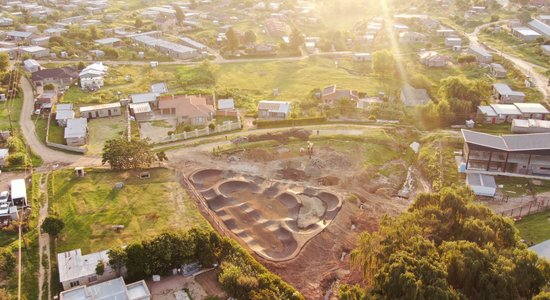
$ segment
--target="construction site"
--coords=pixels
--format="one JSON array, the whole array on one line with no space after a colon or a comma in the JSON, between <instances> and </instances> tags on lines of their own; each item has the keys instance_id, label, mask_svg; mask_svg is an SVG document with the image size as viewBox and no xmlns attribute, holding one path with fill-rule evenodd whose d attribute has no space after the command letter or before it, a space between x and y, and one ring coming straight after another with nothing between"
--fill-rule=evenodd
<instances>
[{"instance_id":1,"label":"construction site","mask_svg":"<svg viewBox=\"0 0 550 300\"><path fill-rule=\"evenodd\" d=\"M343 132L329 136L318 136L307 130L294 130L238 138L211 151L205 148L185 149L187 159L183 160L174 151L172 164L180 170L193 190L203 214L218 231L235 239L253 252L264 265L294 286L308 299L321 299L335 281L356 283L362 276L350 266L349 256L359 234L364 231L374 231L383 215L395 216L404 210L416 193L423 191L425 185L409 181L419 175L414 167L414 154L409 147L408 132L382 129L355 133L351 138ZM413 189L408 197L398 197L399 192L405 184L422 187Z\"/></svg>"}]
</instances>

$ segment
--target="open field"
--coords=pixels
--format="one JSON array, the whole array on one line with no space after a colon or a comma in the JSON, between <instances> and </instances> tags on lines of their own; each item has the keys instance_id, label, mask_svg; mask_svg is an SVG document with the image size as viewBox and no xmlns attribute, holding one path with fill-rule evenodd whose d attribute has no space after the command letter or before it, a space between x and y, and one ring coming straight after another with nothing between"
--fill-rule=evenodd
<instances>
[{"instance_id":1,"label":"open field","mask_svg":"<svg viewBox=\"0 0 550 300\"><path fill-rule=\"evenodd\" d=\"M127 130L127 124L126 117L123 115L114 117L89 120L88 123L89 135L87 147L89 148L87 154L92 155L99 155L102 153L104 144L107 140L115 138L124 134Z\"/></svg>"},{"instance_id":2,"label":"open field","mask_svg":"<svg viewBox=\"0 0 550 300\"><path fill-rule=\"evenodd\" d=\"M502 31L497 33L480 32L479 36L481 40L497 50L505 52L542 67L546 68L550 68L550 61L547 56L544 55L541 50L540 44L535 42L524 42L517 38L516 38L506 31Z\"/></svg>"},{"instance_id":3,"label":"open field","mask_svg":"<svg viewBox=\"0 0 550 300\"><path fill-rule=\"evenodd\" d=\"M53 182L53 190L50 197L50 213L60 216L66 224L58 243L58 252L81 248L84 253L101 250L160 233L166 230L185 228L196 226L207 226L207 224L179 184L173 172L166 169L150 169L151 178L142 180L137 177L139 171L123 172L99 170L89 170L85 177L81 178L75 177L72 170L55 171L50 177ZM112 229L112 225L122 225L126 227L118 232ZM123 182L124 186L121 190L114 187L116 182Z\"/></svg>"},{"instance_id":4,"label":"open field","mask_svg":"<svg viewBox=\"0 0 550 300\"><path fill-rule=\"evenodd\" d=\"M525 217L520 221L515 224L517 229L520 231L520 236L528 242L539 243L544 241L550 239L550 213L546 212L540 213Z\"/></svg>"},{"instance_id":5,"label":"open field","mask_svg":"<svg viewBox=\"0 0 550 300\"><path fill-rule=\"evenodd\" d=\"M12 103L4 102L0 102L0 131L6 130L10 129L8 113L8 109L7 105L10 105L11 109L11 118L14 125L18 127L19 120L23 102L21 94L14 99Z\"/></svg>"}]
</instances>

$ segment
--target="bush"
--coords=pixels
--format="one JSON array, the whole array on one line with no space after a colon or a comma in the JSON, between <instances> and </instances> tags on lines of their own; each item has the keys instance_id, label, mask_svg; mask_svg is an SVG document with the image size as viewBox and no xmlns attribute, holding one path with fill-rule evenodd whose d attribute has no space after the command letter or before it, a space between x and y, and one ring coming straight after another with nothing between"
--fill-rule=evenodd
<instances>
[{"instance_id":1,"label":"bush","mask_svg":"<svg viewBox=\"0 0 550 300\"><path fill-rule=\"evenodd\" d=\"M210 123L208 126L210 130L215 130L216 126L216 124L214 123Z\"/></svg>"},{"instance_id":2,"label":"bush","mask_svg":"<svg viewBox=\"0 0 550 300\"><path fill-rule=\"evenodd\" d=\"M10 154L7 159L7 165L11 167L12 166L16 166L25 167L30 165L30 160L27 155L23 152L15 152L17 153Z\"/></svg>"}]
</instances>

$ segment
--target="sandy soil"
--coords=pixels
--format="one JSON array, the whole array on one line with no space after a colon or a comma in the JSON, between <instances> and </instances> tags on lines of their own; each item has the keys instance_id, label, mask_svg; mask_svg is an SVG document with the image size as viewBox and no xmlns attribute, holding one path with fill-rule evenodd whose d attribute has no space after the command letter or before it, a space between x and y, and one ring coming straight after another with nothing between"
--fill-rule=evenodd
<instances>
[{"instance_id":1,"label":"sandy soil","mask_svg":"<svg viewBox=\"0 0 550 300\"><path fill-rule=\"evenodd\" d=\"M204 299L208 294L202 287L195 279L194 277L186 277L179 275L173 275L175 276L163 277L160 282L154 282L151 280L147 280L147 285L149 289L153 299L158 300L177 300L177 295L186 287L189 291L190 295L192 299Z\"/></svg>"},{"instance_id":2,"label":"sandy soil","mask_svg":"<svg viewBox=\"0 0 550 300\"><path fill-rule=\"evenodd\" d=\"M308 241L295 258L282 262L276 262L257 256L260 262L294 286L308 299L321 299L334 281L354 283L360 281L360 274L351 269L348 256L341 260L343 252L349 253L353 248L360 232L376 230L380 219L383 215L397 215L408 207L410 201L395 196L405 180L407 165L399 160L388 162L388 166L401 166L405 172L390 172L388 176L381 175L377 170L365 170L361 160L367 155L353 148L344 153L328 147L319 147L311 158L286 146L282 145L273 149L256 149L252 151L243 151L217 156L204 152L188 151L184 160L173 159L170 164L182 170L188 175L194 170L212 168L245 174L291 185L321 189L329 189L340 195L344 201L342 207L329 226ZM412 194L411 198L418 192L428 189L430 185L421 180L415 180L414 185L418 187Z\"/></svg>"}]
</instances>

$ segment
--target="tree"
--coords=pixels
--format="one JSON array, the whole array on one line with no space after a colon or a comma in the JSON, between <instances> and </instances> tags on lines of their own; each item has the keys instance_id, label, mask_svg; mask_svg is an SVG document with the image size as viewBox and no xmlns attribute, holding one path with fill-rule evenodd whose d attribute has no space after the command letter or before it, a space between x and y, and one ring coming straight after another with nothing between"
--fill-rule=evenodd
<instances>
[{"instance_id":1,"label":"tree","mask_svg":"<svg viewBox=\"0 0 550 300\"><path fill-rule=\"evenodd\" d=\"M121 137L109 140L106 141L103 149L102 164L108 163L112 169L121 170L148 168L155 160L155 156L151 150L151 145L148 140L137 140L133 139L130 141L125 137L121 136Z\"/></svg>"},{"instance_id":2,"label":"tree","mask_svg":"<svg viewBox=\"0 0 550 300\"><path fill-rule=\"evenodd\" d=\"M114 247L116 248L111 248L108 252L109 261L108 262L111 267L118 273L116 274L120 274L122 268L126 266L127 257L126 253L124 249L120 247Z\"/></svg>"},{"instance_id":3,"label":"tree","mask_svg":"<svg viewBox=\"0 0 550 300\"><path fill-rule=\"evenodd\" d=\"M517 17L524 25L532 20L531 13L529 11L525 10L522 10L518 13Z\"/></svg>"},{"instance_id":4,"label":"tree","mask_svg":"<svg viewBox=\"0 0 550 300\"><path fill-rule=\"evenodd\" d=\"M102 276L104 274L105 270L105 264L103 260L99 260L96 266L95 271L97 275Z\"/></svg>"},{"instance_id":5,"label":"tree","mask_svg":"<svg viewBox=\"0 0 550 300\"><path fill-rule=\"evenodd\" d=\"M231 28L226 32L227 46L231 51L232 51L236 50L239 46L239 38L233 28Z\"/></svg>"},{"instance_id":6,"label":"tree","mask_svg":"<svg viewBox=\"0 0 550 300\"><path fill-rule=\"evenodd\" d=\"M338 295L338 299L343 300L360 300L365 299L365 291L358 285L352 285L354 286L346 285L341 285L340 287L339 285Z\"/></svg>"},{"instance_id":7,"label":"tree","mask_svg":"<svg viewBox=\"0 0 550 300\"><path fill-rule=\"evenodd\" d=\"M6 289L2 288L0 288L0 300L10 300L14 299Z\"/></svg>"},{"instance_id":8,"label":"tree","mask_svg":"<svg viewBox=\"0 0 550 300\"><path fill-rule=\"evenodd\" d=\"M94 40L99 38L99 34L97 28L93 25L89 27L90 37Z\"/></svg>"},{"instance_id":9,"label":"tree","mask_svg":"<svg viewBox=\"0 0 550 300\"><path fill-rule=\"evenodd\" d=\"M178 24L180 24L184 21L185 17L185 15L182 9L179 5L173 5L173 9L175 10L176 21L177 19Z\"/></svg>"},{"instance_id":10,"label":"tree","mask_svg":"<svg viewBox=\"0 0 550 300\"><path fill-rule=\"evenodd\" d=\"M161 162L164 161L168 161L168 159L166 153L163 151L157 153L156 152L157 160Z\"/></svg>"},{"instance_id":11,"label":"tree","mask_svg":"<svg viewBox=\"0 0 550 300\"><path fill-rule=\"evenodd\" d=\"M358 245L351 255L353 264L366 275L367 287L367 298L384 299L402 298L407 299L529 299L541 292L549 278L549 263L529 251L521 241L512 221L495 214L490 209L473 203L473 193L464 187L442 188L438 193L422 194L417 197L407 212L395 218L384 218L381 222L378 232L361 234Z\"/></svg>"},{"instance_id":12,"label":"tree","mask_svg":"<svg viewBox=\"0 0 550 300\"><path fill-rule=\"evenodd\" d=\"M303 35L297 28L293 28L290 36L290 40L289 45L291 49L295 50L299 50L299 49L304 43L305 39Z\"/></svg>"},{"instance_id":13,"label":"tree","mask_svg":"<svg viewBox=\"0 0 550 300\"><path fill-rule=\"evenodd\" d=\"M16 265L16 258L14 254L10 251L6 249L1 252L0 253L0 271L10 274L15 271Z\"/></svg>"},{"instance_id":14,"label":"tree","mask_svg":"<svg viewBox=\"0 0 550 300\"><path fill-rule=\"evenodd\" d=\"M58 235L64 227L65 226L64 222L60 219L56 217L52 216L47 216L49 217L46 217L41 226L42 230L47 233L54 238L58 236Z\"/></svg>"},{"instance_id":15,"label":"tree","mask_svg":"<svg viewBox=\"0 0 550 300\"><path fill-rule=\"evenodd\" d=\"M9 66L9 57L8 53L4 52L0 53L0 72L6 72Z\"/></svg>"},{"instance_id":16,"label":"tree","mask_svg":"<svg viewBox=\"0 0 550 300\"><path fill-rule=\"evenodd\" d=\"M45 85L44 85L43 89L46 90L51 91L55 90L55 85L54 85L50 83Z\"/></svg>"},{"instance_id":17,"label":"tree","mask_svg":"<svg viewBox=\"0 0 550 300\"><path fill-rule=\"evenodd\" d=\"M138 29L142 27L143 26L143 22L140 18L136 18L135 20L134 27L138 28Z\"/></svg>"},{"instance_id":18,"label":"tree","mask_svg":"<svg viewBox=\"0 0 550 300\"><path fill-rule=\"evenodd\" d=\"M500 19L499 15L491 15L491 22L495 22L499 21L499 17Z\"/></svg>"},{"instance_id":19,"label":"tree","mask_svg":"<svg viewBox=\"0 0 550 300\"><path fill-rule=\"evenodd\" d=\"M59 36L51 36L49 40L49 46L52 47L64 47L65 45L65 40L63 37Z\"/></svg>"},{"instance_id":20,"label":"tree","mask_svg":"<svg viewBox=\"0 0 550 300\"><path fill-rule=\"evenodd\" d=\"M244 39L245 43L250 44L251 44L255 43L257 39L256 35L253 30L249 30L245 32Z\"/></svg>"},{"instance_id":21,"label":"tree","mask_svg":"<svg viewBox=\"0 0 550 300\"><path fill-rule=\"evenodd\" d=\"M378 74L382 75L383 74L389 76L395 74L396 68L396 62L394 56L387 50L381 50L373 53L372 56L372 67L374 71Z\"/></svg>"}]
</instances>

